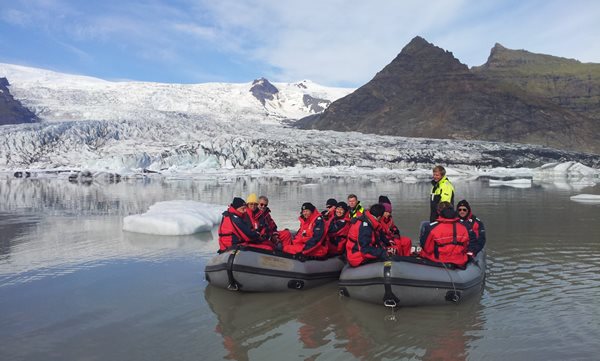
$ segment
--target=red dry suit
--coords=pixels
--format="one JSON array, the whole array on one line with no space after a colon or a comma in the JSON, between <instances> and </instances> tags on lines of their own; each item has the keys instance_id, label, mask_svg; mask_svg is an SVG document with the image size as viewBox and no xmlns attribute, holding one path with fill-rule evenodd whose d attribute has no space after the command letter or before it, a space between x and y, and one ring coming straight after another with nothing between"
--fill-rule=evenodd
<instances>
[{"instance_id":1,"label":"red dry suit","mask_svg":"<svg viewBox=\"0 0 600 361\"><path fill-rule=\"evenodd\" d=\"M468 262L467 250L470 240L470 233L465 225L459 222L459 218L446 218L439 216L436 222L431 223L422 236L424 239L423 247L419 256L436 262L451 263L462 267Z\"/></svg>"},{"instance_id":2,"label":"red dry suit","mask_svg":"<svg viewBox=\"0 0 600 361\"><path fill-rule=\"evenodd\" d=\"M347 238L351 220L347 211L343 217L339 218L335 216L328 222L326 243L328 248L328 255L333 256L340 255L345 253L346 247Z\"/></svg>"},{"instance_id":3,"label":"red dry suit","mask_svg":"<svg viewBox=\"0 0 600 361\"><path fill-rule=\"evenodd\" d=\"M287 253L294 254L301 253L308 256L322 257L327 255L327 247L324 241L326 235L325 228L325 223L320 213L315 209L307 220L301 216L299 217L300 227L290 244L283 244L283 251Z\"/></svg>"},{"instance_id":4,"label":"red dry suit","mask_svg":"<svg viewBox=\"0 0 600 361\"><path fill-rule=\"evenodd\" d=\"M358 266L370 260L385 260L387 257L387 250L385 244L385 237L381 229L381 225L371 213L367 210L364 214L356 218L352 219L347 241L346 246L346 256L350 265L354 267Z\"/></svg>"},{"instance_id":5,"label":"red dry suit","mask_svg":"<svg viewBox=\"0 0 600 361\"><path fill-rule=\"evenodd\" d=\"M383 231L388 242L388 247L394 248L396 252L395 254L399 256L410 256L411 252L412 242L410 238L405 236L401 236L399 231L391 216L387 217L382 217L379 222Z\"/></svg>"},{"instance_id":6,"label":"red dry suit","mask_svg":"<svg viewBox=\"0 0 600 361\"><path fill-rule=\"evenodd\" d=\"M218 231L219 239L219 252L223 252L230 248L237 246L247 246L269 250L273 250L273 246L269 243L263 243L258 233L252 229L250 222L246 219L247 215L239 212L230 205L227 211L223 212L223 217Z\"/></svg>"}]
</instances>

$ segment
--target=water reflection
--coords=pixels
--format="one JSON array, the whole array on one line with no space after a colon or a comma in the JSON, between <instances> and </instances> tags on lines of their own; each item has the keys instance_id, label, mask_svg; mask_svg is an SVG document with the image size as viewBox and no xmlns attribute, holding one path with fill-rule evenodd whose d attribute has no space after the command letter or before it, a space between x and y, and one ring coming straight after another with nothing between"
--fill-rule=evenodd
<instances>
[{"instance_id":1,"label":"water reflection","mask_svg":"<svg viewBox=\"0 0 600 361\"><path fill-rule=\"evenodd\" d=\"M466 178L454 180L458 200L466 197L488 230L488 272L483 295L459 305L402 309L394 313L382 307L339 297L335 283L298 293L266 294L237 294L205 286L202 267L217 249L216 229L211 233L177 237L154 236L122 231L122 220L125 215L145 212L150 205L160 201L184 199L226 205L234 195L244 196L251 192L269 195L274 217L280 227L296 228L299 205L308 200L320 208L328 197L342 200L350 193L357 193L365 206L375 202L380 194L385 194L393 201L393 215L402 232L415 240L420 221L427 218L429 183L420 179L355 178L251 177L129 180L114 184L74 185L63 179L28 179L0 178L0 318L0 335L5 341L0 349L0 359L61 359L60 355L78 355L70 359L148 359L148 355L160 355L162 359L216 359L257 360L287 359L434 360L470 360L593 359L599 352L600 301L597 296L600 285L600 205L575 203L569 197L578 193L600 194L598 184L545 183L535 179L532 188L490 187L487 181ZM42 346L44 351L32 351L31 340ZM123 349L114 349L116 341Z\"/></svg>"},{"instance_id":2,"label":"water reflection","mask_svg":"<svg viewBox=\"0 0 600 361\"><path fill-rule=\"evenodd\" d=\"M466 359L473 343L480 338L484 324L481 317L481 308L477 297L459 306L403 309L396 311L340 297L336 293L336 286L332 284L306 292L275 294L240 294L209 286L205 290L205 300L218 319L215 331L222 336L223 346L227 352L225 359L239 360L262 359L272 359L273 351L292 359L294 354L299 359L331 359L335 354L337 358L367 360L396 359L414 359L431 360L448 359L457 360Z\"/></svg>"}]
</instances>

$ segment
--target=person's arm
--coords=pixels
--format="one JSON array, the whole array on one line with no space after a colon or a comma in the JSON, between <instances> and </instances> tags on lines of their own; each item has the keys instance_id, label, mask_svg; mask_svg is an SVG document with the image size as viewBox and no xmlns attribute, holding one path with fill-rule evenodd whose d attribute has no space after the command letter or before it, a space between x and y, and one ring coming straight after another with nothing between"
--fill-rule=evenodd
<instances>
[{"instance_id":1,"label":"person's arm","mask_svg":"<svg viewBox=\"0 0 600 361\"><path fill-rule=\"evenodd\" d=\"M377 259L381 259L385 258L386 253L386 249L373 246L371 244L373 229L364 221L359 230L358 241L360 245L362 253L371 255Z\"/></svg>"},{"instance_id":2,"label":"person's arm","mask_svg":"<svg viewBox=\"0 0 600 361\"><path fill-rule=\"evenodd\" d=\"M235 215L231 217L232 221L237 228L249 238L251 242L255 242L256 243L260 242L260 237L259 233L252 230L251 226L241 218Z\"/></svg>"},{"instance_id":3,"label":"person's arm","mask_svg":"<svg viewBox=\"0 0 600 361\"><path fill-rule=\"evenodd\" d=\"M485 228L482 222L478 218L474 218L473 223L472 231L474 234L474 238L473 242L470 242L469 245L468 250L476 255L479 252L484 248L486 241Z\"/></svg>"},{"instance_id":4,"label":"person's arm","mask_svg":"<svg viewBox=\"0 0 600 361\"><path fill-rule=\"evenodd\" d=\"M320 243L323 238L325 230L324 227L325 225L322 217L318 217L315 222L313 229L313 234L311 238L306 241L304 247L303 252L308 252L320 244Z\"/></svg>"}]
</instances>

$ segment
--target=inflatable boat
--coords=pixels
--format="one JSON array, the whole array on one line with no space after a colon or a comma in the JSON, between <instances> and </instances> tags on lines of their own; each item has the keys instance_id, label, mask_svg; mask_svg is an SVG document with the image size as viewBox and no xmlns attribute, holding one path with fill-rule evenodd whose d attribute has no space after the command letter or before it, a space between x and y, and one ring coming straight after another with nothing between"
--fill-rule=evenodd
<instances>
[{"instance_id":1,"label":"inflatable boat","mask_svg":"<svg viewBox=\"0 0 600 361\"><path fill-rule=\"evenodd\" d=\"M417 257L396 257L391 261L371 263L355 267L346 266L342 271L339 282L339 294L355 299L391 307L433 305L456 303L480 291L484 281L486 264L485 250L483 250L462 269L453 265L434 262Z\"/></svg>"},{"instance_id":2,"label":"inflatable boat","mask_svg":"<svg viewBox=\"0 0 600 361\"><path fill-rule=\"evenodd\" d=\"M319 258L291 255L278 251L267 251L259 249L245 248L237 248L219 254L210 260L205 267L205 278L211 285L235 291L260 292L266 292L296 290L301 290L318 286L333 281L337 281L344 264L343 260L339 257L329 258Z\"/></svg>"}]
</instances>

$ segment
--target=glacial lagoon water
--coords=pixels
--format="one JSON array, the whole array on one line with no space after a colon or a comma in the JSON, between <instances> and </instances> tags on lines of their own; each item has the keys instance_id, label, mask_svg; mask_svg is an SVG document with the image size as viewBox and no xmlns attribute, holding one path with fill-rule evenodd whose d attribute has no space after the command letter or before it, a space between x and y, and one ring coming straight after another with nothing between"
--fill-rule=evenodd
<instances>
[{"instance_id":1,"label":"glacial lagoon water","mask_svg":"<svg viewBox=\"0 0 600 361\"><path fill-rule=\"evenodd\" d=\"M562 182L533 183L528 189L506 186L491 187L487 179L455 179L458 199L467 198L488 229L488 269L482 295L461 304L435 307L402 308L396 311L338 296L335 283L307 291L275 294L238 294L208 286L202 269L217 248L216 231L186 236L156 236L122 231L124 216L145 212L152 203L168 200L190 200L227 205L232 196L252 192L268 194L275 219L281 227L297 227L298 208L302 202L311 201L321 208L328 197L340 199L353 192L368 206L384 193L392 200L394 217L401 230L415 240L419 223L428 216L428 183L390 178L371 180L366 177L343 179L333 177L316 179L261 177L127 180L116 184L72 184L64 179L17 179L6 176L0 179L0 360L401 360L593 360L600 356L600 204L571 202L570 197L581 193L600 194L600 185Z\"/></svg>"}]
</instances>

